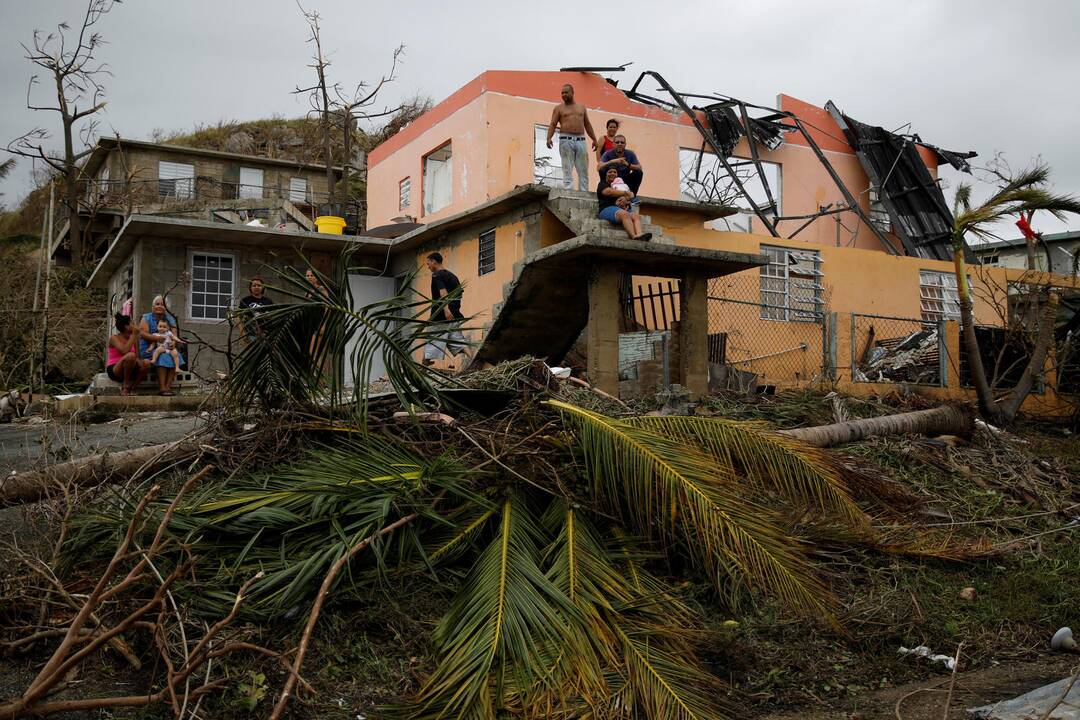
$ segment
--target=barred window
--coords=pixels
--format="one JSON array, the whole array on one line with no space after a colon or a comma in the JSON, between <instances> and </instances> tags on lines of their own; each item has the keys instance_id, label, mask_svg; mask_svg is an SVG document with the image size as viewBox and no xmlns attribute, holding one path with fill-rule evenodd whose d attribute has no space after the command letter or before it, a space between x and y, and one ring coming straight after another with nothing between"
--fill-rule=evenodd
<instances>
[{"instance_id":1,"label":"barred window","mask_svg":"<svg viewBox=\"0 0 1080 720\"><path fill-rule=\"evenodd\" d=\"M411 200L411 176L403 179L399 182L399 210L404 210L409 207Z\"/></svg>"},{"instance_id":2,"label":"barred window","mask_svg":"<svg viewBox=\"0 0 1080 720\"><path fill-rule=\"evenodd\" d=\"M769 263L760 268L760 289L761 319L813 322L820 319L824 304L824 293L822 263L820 252L762 245L760 251L769 258Z\"/></svg>"},{"instance_id":3,"label":"barred window","mask_svg":"<svg viewBox=\"0 0 1080 720\"><path fill-rule=\"evenodd\" d=\"M189 257L189 263L192 281L189 300L190 318L194 320L224 320L232 303L234 288L234 261L231 255L201 252L192 252Z\"/></svg>"},{"instance_id":4,"label":"barred window","mask_svg":"<svg viewBox=\"0 0 1080 720\"><path fill-rule=\"evenodd\" d=\"M478 275L482 276L495 270L495 229L483 233L479 236L478 249Z\"/></svg>"},{"instance_id":5,"label":"barred window","mask_svg":"<svg viewBox=\"0 0 1080 720\"><path fill-rule=\"evenodd\" d=\"M922 270L920 274L920 300L922 320L926 322L936 322L941 319L948 320L960 320L959 298L956 277L953 273Z\"/></svg>"}]
</instances>

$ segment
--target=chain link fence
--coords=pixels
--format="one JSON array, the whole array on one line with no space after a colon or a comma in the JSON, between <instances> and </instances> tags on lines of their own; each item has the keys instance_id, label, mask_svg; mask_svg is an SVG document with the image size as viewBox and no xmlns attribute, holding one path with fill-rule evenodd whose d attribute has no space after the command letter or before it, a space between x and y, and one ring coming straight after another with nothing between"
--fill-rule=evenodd
<instances>
[{"instance_id":1,"label":"chain link fence","mask_svg":"<svg viewBox=\"0 0 1080 720\"><path fill-rule=\"evenodd\" d=\"M827 334L825 322L826 314L820 311L800 311L796 316L788 307L710 296L708 309L709 319L709 359L714 375L716 389L728 389L743 392L754 391L763 386L783 386L802 385L819 381L825 377L827 365Z\"/></svg>"},{"instance_id":2,"label":"chain link fence","mask_svg":"<svg viewBox=\"0 0 1080 720\"><path fill-rule=\"evenodd\" d=\"M920 319L851 313L850 317L851 345L851 377L854 382L887 383L903 383L942 386L948 375L945 321L930 322Z\"/></svg>"}]
</instances>

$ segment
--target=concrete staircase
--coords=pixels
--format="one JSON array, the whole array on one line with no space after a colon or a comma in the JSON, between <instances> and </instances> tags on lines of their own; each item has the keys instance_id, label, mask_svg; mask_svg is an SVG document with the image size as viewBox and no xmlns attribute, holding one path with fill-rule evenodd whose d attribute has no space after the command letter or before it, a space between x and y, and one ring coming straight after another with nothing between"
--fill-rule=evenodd
<instances>
[{"instance_id":1,"label":"concrete staircase","mask_svg":"<svg viewBox=\"0 0 1080 720\"><path fill-rule=\"evenodd\" d=\"M171 390L178 395L199 394L207 392L203 384L192 372L178 372ZM115 382L105 372L96 374L88 390L89 395L100 396L120 396L122 388L121 383ZM135 395L157 395L158 389L156 375L152 371L135 390Z\"/></svg>"},{"instance_id":2,"label":"concrete staircase","mask_svg":"<svg viewBox=\"0 0 1080 720\"><path fill-rule=\"evenodd\" d=\"M589 323L590 295L595 291L606 298L592 308L603 315L603 327L617 327L617 315L620 311L613 273L679 278L692 274L698 277L715 277L756 267L767 261L763 256L680 246L647 216L643 216L643 231L654 234L649 242L633 241L622 228L597 218L596 194L553 188L543 205L571 231L575 236L531 253L514 265L513 279L503 287L503 300L492 307L492 321L484 328L485 336L472 364L496 363L528 355L559 363ZM593 285L607 283L601 292ZM609 339L617 344L617 336Z\"/></svg>"},{"instance_id":3,"label":"concrete staircase","mask_svg":"<svg viewBox=\"0 0 1080 720\"><path fill-rule=\"evenodd\" d=\"M576 235L615 240L625 240L630 239L621 225L614 225L597 217L597 202L595 194L570 190L556 189L551 192L545 206ZM662 227L651 222L650 215L641 215L643 232L653 234L653 238L648 242L659 245L675 245L674 239L664 234Z\"/></svg>"}]
</instances>

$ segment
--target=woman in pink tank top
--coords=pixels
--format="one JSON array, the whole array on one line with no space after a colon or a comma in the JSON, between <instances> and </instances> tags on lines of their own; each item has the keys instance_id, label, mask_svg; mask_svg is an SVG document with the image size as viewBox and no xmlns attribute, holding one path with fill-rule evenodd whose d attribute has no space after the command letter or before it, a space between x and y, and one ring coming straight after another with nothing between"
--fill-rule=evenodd
<instances>
[{"instance_id":1,"label":"woman in pink tank top","mask_svg":"<svg viewBox=\"0 0 1080 720\"><path fill-rule=\"evenodd\" d=\"M106 373L113 380L122 384L121 394L128 395L143 381L150 369L150 361L138 357L138 336L128 314L116 314L115 319L117 333L110 336L107 350Z\"/></svg>"}]
</instances>

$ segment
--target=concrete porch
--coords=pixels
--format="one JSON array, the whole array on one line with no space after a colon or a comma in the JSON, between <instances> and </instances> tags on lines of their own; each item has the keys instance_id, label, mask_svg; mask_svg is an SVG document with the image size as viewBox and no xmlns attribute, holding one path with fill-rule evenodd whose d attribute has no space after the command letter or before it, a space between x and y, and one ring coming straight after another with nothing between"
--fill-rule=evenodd
<instances>
[{"instance_id":1,"label":"concrete porch","mask_svg":"<svg viewBox=\"0 0 1080 720\"><path fill-rule=\"evenodd\" d=\"M526 355L546 358L549 363L559 362L587 327L589 382L616 397L619 392L620 277L625 274L673 278L681 280L681 328L678 357L672 365L694 397L707 393L708 353L707 280L764 265L768 261L763 255L640 242L591 234L573 238L534 252L515 265L514 279L504 287L503 301L494 307L492 321L473 363L496 363Z\"/></svg>"}]
</instances>

